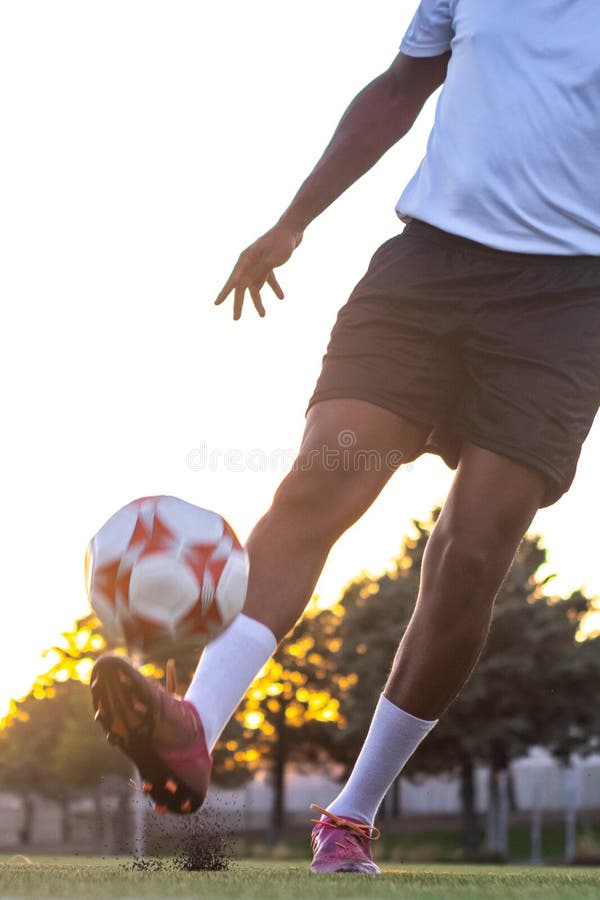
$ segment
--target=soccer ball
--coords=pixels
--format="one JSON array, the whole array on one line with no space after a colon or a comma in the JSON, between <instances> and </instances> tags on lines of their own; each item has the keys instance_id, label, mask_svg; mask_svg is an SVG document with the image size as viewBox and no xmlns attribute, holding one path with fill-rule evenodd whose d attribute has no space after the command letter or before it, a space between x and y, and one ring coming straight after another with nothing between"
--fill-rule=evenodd
<instances>
[{"instance_id":1,"label":"soccer ball","mask_svg":"<svg viewBox=\"0 0 600 900\"><path fill-rule=\"evenodd\" d=\"M86 553L86 581L90 604L111 638L125 641L131 647L146 649L167 644L202 644L216 637L240 613L245 600L248 575L248 556L228 523L218 514L195 506L176 497L156 496L137 499L115 513L91 540Z\"/></svg>"}]
</instances>

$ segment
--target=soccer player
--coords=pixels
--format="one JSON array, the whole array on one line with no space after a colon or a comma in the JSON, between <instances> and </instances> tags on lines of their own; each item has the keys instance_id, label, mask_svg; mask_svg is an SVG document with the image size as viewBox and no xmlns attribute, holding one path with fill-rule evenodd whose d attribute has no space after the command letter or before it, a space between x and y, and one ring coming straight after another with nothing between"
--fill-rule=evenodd
<instances>
[{"instance_id":1,"label":"soccer player","mask_svg":"<svg viewBox=\"0 0 600 900\"><path fill-rule=\"evenodd\" d=\"M250 583L244 612L204 652L185 700L177 699L118 659L97 662L92 690L101 721L137 763L159 810L189 811L202 803L209 779L211 750L251 682L305 608L332 544L369 507L397 466L431 449L458 471L427 547L415 611L396 655L364 745L347 783L313 828L314 871L378 872L369 850L375 814L389 786L467 680L486 640L494 599L518 545L538 508L553 504L571 485L580 451L600 402L600 6L596 0L535 0L510 6L503 0L422 0L392 65L353 100L318 163L274 227L243 252L216 303L233 295L234 318L238 320L247 294L262 317L264 284L283 297L273 271L290 257L310 223L409 131L427 98L442 85L425 158L399 198L397 212L407 227L377 250L365 274L338 315L308 413L298 460L249 538ZM330 465L340 434L350 431L355 444ZM382 464L365 466L375 450Z\"/></svg>"}]
</instances>

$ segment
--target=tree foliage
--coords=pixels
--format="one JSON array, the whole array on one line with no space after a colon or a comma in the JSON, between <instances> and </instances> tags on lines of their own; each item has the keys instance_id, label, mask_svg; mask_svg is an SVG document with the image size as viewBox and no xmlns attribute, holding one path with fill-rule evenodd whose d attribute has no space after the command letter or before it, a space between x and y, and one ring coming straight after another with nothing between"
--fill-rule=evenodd
<instances>
[{"instance_id":1,"label":"tree foliage","mask_svg":"<svg viewBox=\"0 0 600 900\"><path fill-rule=\"evenodd\" d=\"M80 791L91 792L100 788L102 779L109 774L128 778L130 767L124 758L116 755L102 738L90 714L89 692L83 684L73 679L40 688L38 684L22 701L13 703L9 719L0 733L0 784L3 789L12 791L22 796L25 820L21 836L24 844L30 843L33 811L33 797L37 795L58 802L63 809L63 839L68 840L70 832L69 804L75 793Z\"/></svg>"}]
</instances>

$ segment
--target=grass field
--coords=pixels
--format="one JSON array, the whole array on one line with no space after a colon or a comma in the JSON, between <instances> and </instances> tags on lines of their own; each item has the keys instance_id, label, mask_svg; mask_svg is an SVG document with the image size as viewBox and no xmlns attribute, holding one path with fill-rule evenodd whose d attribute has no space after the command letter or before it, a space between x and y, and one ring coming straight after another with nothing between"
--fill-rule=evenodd
<instances>
[{"instance_id":1,"label":"grass field","mask_svg":"<svg viewBox=\"0 0 600 900\"><path fill-rule=\"evenodd\" d=\"M307 867L276 862L234 862L227 872L184 872L163 861L149 862L146 869L138 869L129 861L122 859L67 857L0 857L0 898L195 898L245 900L298 900L309 896L325 900L397 898L401 900L457 900L463 898L534 900L538 898L600 898L600 868L591 869L431 865L425 866L387 866L382 877L349 875L311 876Z\"/></svg>"}]
</instances>

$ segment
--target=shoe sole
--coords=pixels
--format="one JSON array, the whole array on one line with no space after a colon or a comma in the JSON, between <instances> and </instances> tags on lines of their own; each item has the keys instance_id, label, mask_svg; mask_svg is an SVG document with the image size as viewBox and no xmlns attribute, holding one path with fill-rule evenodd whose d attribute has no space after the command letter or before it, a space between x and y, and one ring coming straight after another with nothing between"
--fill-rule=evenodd
<instances>
[{"instance_id":1,"label":"shoe sole","mask_svg":"<svg viewBox=\"0 0 600 900\"><path fill-rule=\"evenodd\" d=\"M350 863L334 868L326 866L320 868L311 866L310 870L312 874L325 874L348 873L371 875L376 875L381 874L381 870L377 867L370 869L366 869L360 864L355 864Z\"/></svg>"},{"instance_id":2,"label":"shoe sole","mask_svg":"<svg viewBox=\"0 0 600 900\"><path fill-rule=\"evenodd\" d=\"M143 678L130 668L129 664L117 657L106 657L97 661L93 669L91 688L95 717L105 732L108 741L117 746L133 761L145 783L152 786L147 792L154 801L158 812L169 812L179 814L188 814L197 810L202 804L204 797L180 779L153 749L154 715L152 698Z\"/></svg>"}]
</instances>

